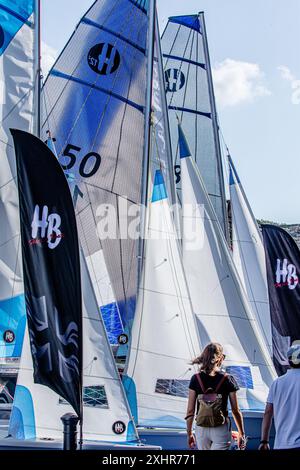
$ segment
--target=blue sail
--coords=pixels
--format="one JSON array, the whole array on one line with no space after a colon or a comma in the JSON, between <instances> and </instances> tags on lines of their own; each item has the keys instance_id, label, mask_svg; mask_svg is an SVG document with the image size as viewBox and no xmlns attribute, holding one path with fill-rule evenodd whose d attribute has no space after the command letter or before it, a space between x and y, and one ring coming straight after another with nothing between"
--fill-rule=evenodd
<instances>
[{"instance_id":1,"label":"blue sail","mask_svg":"<svg viewBox=\"0 0 300 470\"><path fill-rule=\"evenodd\" d=\"M79 23L75 31L50 72L43 89L45 108L42 113L43 117L42 133L45 138L48 129L56 140L55 145L59 160L65 171L72 174L72 189L76 211L79 235L88 264L99 306L107 305L102 299L101 273L99 266L99 257L104 258L114 299L118 303L122 324L130 325L135 310L137 286L138 240L130 238L126 232L131 222L135 220L136 214L126 219L131 208L140 203L144 134L148 20L147 11L149 2L129 0L104 0L95 2ZM105 216L112 222L113 232L111 236L103 232Z\"/></svg>"},{"instance_id":2,"label":"blue sail","mask_svg":"<svg viewBox=\"0 0 300 470\"><path fill-rule=\"evenodd\" d=\"M225 233L227 232L227 217L221 153L219 139L217 118L205 26L203 13L200 14L170 17L162 37L162 45L166 84L166 91L169 110L170 126L176 181L179 198L181 197L181 183L179 150L177 128L178 118L186 131L190 149L200 171L220 223Z\"/></svg>"}]
</instances>

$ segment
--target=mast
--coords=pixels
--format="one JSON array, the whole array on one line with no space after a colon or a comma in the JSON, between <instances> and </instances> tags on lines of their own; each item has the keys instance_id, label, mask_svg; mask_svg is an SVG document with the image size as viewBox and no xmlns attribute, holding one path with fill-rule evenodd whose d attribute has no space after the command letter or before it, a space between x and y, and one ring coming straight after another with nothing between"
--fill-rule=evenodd
<instances>
[{"instance_id":1,"label":"mast","mask_svg":"<svg viewBox=\"0 0 300 470\"><path fill-rule=\"evenodd\" d=\"M41 129L41 92L42 80L41 57L41 0L35 0L36 23L35 30L35 39L36 61L36 73L35 106L35 117L34 132L37 137L40 137Z\"/></svg>"},{"instance_id":2,"label":"mast","mask_svg":"<svg viewBox=\"0 0 300 470\"><path fill-rule=\"evenodd\" d=\"M199 16L202 28L203 36L203 43L206 68L208 82L209 94L213 127L214 139L218 168L218 173L219 177L222 202L224 225L224 231L227 242L229 242L229 233L227 215L225 190L223 173L222 158L219 137L219 130L217 113L216 108L214 91L213 84L209 51L206 30L205 20L203 12L199 12Z\"/></svg>"},{"instance_id":3,"label":"mast","mask_svg":"<svg viewBox=\"0 0 300 470\"><path fill-rule=\"evenodd\" d=\"M152 116L152 111L153 67L155 32L156 0L150 0L149 5L149 20L148 45L147 76L146 99L145 119L144 140L143 165L142 170L141 204L142 209L141 214L139 243L138 250L138 287L140 282L143 265L144 251L144 243L146 227L146 211L148 195L148 181L150 166L150 152L151 148L150 143L151 138Z\"/></svg>"}]
</instances>

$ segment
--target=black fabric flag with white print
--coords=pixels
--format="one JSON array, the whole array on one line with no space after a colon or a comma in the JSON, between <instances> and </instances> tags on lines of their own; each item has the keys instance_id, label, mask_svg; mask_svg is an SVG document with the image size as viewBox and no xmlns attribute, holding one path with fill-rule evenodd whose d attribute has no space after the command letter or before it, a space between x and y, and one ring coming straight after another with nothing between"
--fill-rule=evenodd
<instances>
[{"instance_id":1,"label":"black fabric flag with white print","mask_svg":"<svg viewBox=\"0 0 300 470\"><path fill-rule=\"evenodd\" d=\"M40 140L31 134L18 130L12 130L16 156L19 197L24 286L28 326L34 370L34 382L47 386L71 404L79 417L81 408L82 372L82 311L80 269L79 248L76 222L71 194L63 171L50 149Z\"/></svg>"},{"instance_id":2,"label":"black fabric flag with white print","mask_svg":"<svg viewBox=\"0 0 300 470\"><path fill-rule=\"evenodd\" d=\"M288 364L286 354L289 347L293 341L300 340L300 285L299 281L300 269L300 252L298 247L293 238L284 230L278 226L270 225L263 225L262 229L266 260L268 286L272 332L273 354L274 365L279 376L284 374L288 368Z\"/></svg>"}]
</instances>

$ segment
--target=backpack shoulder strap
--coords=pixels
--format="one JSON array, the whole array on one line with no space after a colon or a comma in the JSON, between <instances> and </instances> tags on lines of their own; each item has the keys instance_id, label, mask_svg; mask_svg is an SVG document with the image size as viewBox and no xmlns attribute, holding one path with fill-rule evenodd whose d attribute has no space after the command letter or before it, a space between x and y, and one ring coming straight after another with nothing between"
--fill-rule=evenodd
<instances>
[{"instance_id":1,"label":"backpack shoulder strap","mask_svg":"<svg viewBox=\"0 0 300 470\"><path fill-rule=\"evenodd\" d=\"M226 379L228 375L229 374L225 373L218 384L215 390L216 394L218 392L221 386L224 382Z\"/></svg>"},{"instance_id":2,"label":"backpack shoulder strap","mask_svg":"<svg viewBox=\"0 0 300 470\"><path fill-rule=\"evenodd\" d=\"M201 378L201 374L200 376L201 373L197 373L196 376L197 379L201 389L204 394L205 392L205 388L203 382Z\"/></svg>"}]
</instances>

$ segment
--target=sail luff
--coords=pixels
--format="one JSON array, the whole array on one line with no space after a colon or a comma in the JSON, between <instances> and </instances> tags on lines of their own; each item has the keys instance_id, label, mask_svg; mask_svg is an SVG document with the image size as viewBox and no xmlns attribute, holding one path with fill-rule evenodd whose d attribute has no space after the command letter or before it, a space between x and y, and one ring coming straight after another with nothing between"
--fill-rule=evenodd
<instances>
[{"instance_id":1,"label":"sail luff","mask_svg":"<svg viewBox=\"0 0 300 470\"><path fill-rule=\"evenodd\" d=\"M255 317L256 318L262 335L270 353L272 356L272 338L267 277L264 248L261 233L232 160L229 155L230 175L230 193L232 216L232 228L233 232L232 241L232 251L233 259Z\"/></svg>"}]
</instances>

